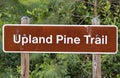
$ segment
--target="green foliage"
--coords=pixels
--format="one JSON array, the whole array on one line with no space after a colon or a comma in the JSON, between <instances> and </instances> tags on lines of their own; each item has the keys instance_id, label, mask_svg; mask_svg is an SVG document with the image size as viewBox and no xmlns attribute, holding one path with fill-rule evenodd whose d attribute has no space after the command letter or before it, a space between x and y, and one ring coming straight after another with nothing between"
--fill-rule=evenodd
<instances>
[{"instance_id":1,"label":"green foliage","mask_svg":"<svg viewBox=\"0 0 120 78\"><path fill-rule=\"evenodd\" d=\"M109 0L106 0L106 2L100 1L99 3L100 7L104 7L99 9L102 9L100 10L99 11L102 25L103 24L117 25L119 28L120 24L119 22L120 22L119 16L120 18L120 9L119 5L113 4L110 3Z\"/></svg>"},{"instance_id":2,"label":"green foliage","mask_svg":"<svg viewBox=\"0 0 120 78\"><path fill-rule=\"evenodd\" d=\"M44 23L57 24L67 24L71 22L72 22L71 16L72 14L73 9L72 7L74 3L74 1L70 0L64 0L66 1L62 0L53 0L47 1L49 0L42 0L44 1L39 1L37 2L41 5L36 5L38 6L32 9L28 10L27 9L28 16L29 16L31 17L33 22L36 23L42 23L46 24ZM30 5L34 5L36 4L32 4Z\"/></svg>"},{"instance_id":3,"label":"green foliage","mask_svg":"<svg viewBox=\"0 0 120 78\"><path fill-rule=\"evenodd\" d=\"M19 73L21 72L17 72L18 67L17 69L16 67L16 69L11 67L6 67L8 68L4 68L4 71L0 71L0 77L5 78L20 78L20 74Z\"/></svg>"},{"instance_id":4,"label":"green foliage","mask_svg":"<svg viewBox=\"0 0 120 78\"><path fill-rule=\"evenodd\" d=\"M36 67L34 71L32 71L31 76L31 78L35 77L36 78L49 78L47 77L52 78L63 78L63 77L68 78L70 78L66 76L66 77L65 76L67 71L66 71L64 66L56 65L58 64L52 64L44 63L40 65L37 65L36 63ZM41 69L41 70L40 71L40 69Z\"/></svg>"},{"instance_id":5,"label":"green foliage","mask_svg":"<svg viewBox=\"0 0 120 78\"><path fill-rule=\"evenodd\" d=\"M35 77L36 78L49 78L47 77L52 78L79 78L83 77L81 78L91 77L91 61L89 60L85 61L83 61L87 59L82 55L66 54L50 54L49 56L47 55L49 57L43 57L45 58L41 60L45 61L41 64L36 64L35 67L35 71L34 69L31 73L31 78ZM82 59L85 58L84 60L79 60ZM88 71L89 69L89 73Z\"/></svg>"},{"instance_id":6,"label":"green foliage","mask_svg":"<svg viewBox=\"0 0 120 78\"><path fill-rule=\"evenodd\" d=\"M91 20L94 16L94 9L93 0L0 0L0 44L2 44L2 25L5 24L20 23L20 18L25 15L29 16L31 20L31 23L36 24L86 24L91 24ZM92 76L92 68L91 55L69 54L30 54L30 78L91 78ZM98 7L97 5L98 17L100 18L101 24L104 24L117 25L119 29L118 30L118 43L120 44L120 2L115 2L111 0L98 0ZM2 50L2 45L0 45L0 78L19 78L20 76L20 54L15 54L17 53L12 54L4 53ZM119 54L120 49L120 45L117 46L119 50L118 53L114 55L102 55L102 77L105 78L120 78L120 52Z\"/></svg>"},{"instance_id":7,"label":"green foliage","mask_svg":"<svg viewBox=\"0 0 120 78\"><path fill-rule=\"evenodd\" d=\"M117 55L106 55L102 56L102 72L103 70L102 74L103 72L103 77L106 77L104 78L108 77L113 78L117 78L120 74L119 75L120 69L120 62L119 64L120 58L120 54L119 51Z\"/></svg>"}]
</instances>

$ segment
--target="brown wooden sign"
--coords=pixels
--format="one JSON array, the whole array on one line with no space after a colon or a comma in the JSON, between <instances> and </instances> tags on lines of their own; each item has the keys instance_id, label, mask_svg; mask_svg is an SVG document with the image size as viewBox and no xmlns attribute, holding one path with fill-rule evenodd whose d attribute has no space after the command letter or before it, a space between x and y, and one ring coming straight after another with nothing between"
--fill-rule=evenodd
<instances>
[{"instance_id":1,"label":"brown wooden sign","mask_svg":"<svg viewBox=\"0 0 120 78\"><path fill-rule=\"evenodd\" d=\"M19 24L13 24L7 25L7 24L3 26L3 48L4 52L11 53L9 52L21 53L25 53L29 52L34 53L78 53L101 54L113 54L117 52L118 46L118 31L116 26L106 25L35 25L27 24L29 25Z\"/></svg>"}]
</instances>

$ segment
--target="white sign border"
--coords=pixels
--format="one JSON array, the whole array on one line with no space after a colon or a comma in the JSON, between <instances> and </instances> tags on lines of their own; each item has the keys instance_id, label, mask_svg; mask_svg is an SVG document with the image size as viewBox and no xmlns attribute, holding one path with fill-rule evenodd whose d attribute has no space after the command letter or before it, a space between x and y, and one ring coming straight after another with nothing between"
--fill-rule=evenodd
<instances>
[{"instance_id":1,"label":"white sign border","mask_svg":"<svg viewBox=\"0 0 120 78\"><path fill-rule=\"evenodd\" d=\"M118 27L115 25L64 25L50 24L5 24L4 26L3 24L2 31L2 42L3 40L2 47L4 52L7 53L56 53L69 54L116 54L118 51ZM4 30L5 26L75 26L73 27L78 26L76 27L81 26L89 27L87 26L94 27L94 26L101 27L115 27L116 29L116 38L117 36L116 41L116 51L114 52L69 52L65 51L67 52L63 51L62 52L58 51L6 51L4 45Z\"/></svg>"}]
</instances>

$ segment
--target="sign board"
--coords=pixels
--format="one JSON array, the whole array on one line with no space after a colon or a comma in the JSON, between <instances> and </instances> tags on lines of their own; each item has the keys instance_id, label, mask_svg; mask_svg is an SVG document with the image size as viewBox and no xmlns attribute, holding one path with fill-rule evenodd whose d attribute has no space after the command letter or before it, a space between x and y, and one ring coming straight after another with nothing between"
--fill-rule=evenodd
<instances>
[{"instance_id":1,"label":"sign board","mask_svg":"<svg viewBox=\"0 0 120 78\"><path fill-rule=\"evenodd\" d=\"M110 25L43 25L19 24L7 24L3 26L3 48L4 52L11 53L9 52L22 53L80 53L97 54L114 54L117 52L118 46L118 30L116 26Z\"/></svg>"}]
</instances>

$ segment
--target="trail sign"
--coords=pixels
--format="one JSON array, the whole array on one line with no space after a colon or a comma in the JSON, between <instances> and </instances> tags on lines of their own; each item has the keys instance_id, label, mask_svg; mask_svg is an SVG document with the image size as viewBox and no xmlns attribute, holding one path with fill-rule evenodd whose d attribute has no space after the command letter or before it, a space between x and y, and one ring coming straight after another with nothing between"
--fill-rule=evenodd
<instances>
[{"instance_id":1,"label":"trail sign","mask_svg":"<svg viewBox=\"0 0 120 78\"><path fill-rule=\"evenodd\" d=\"M32 53L53 53L82 53L97 54L95 53L102 54L114 54L117 52L118 46L118 31L116 26L110 25L36 25L26 24L7 24L3 26L3 48L4 52L8 52L23 53L31 52Z\"/></svg>"}]
</instances>

